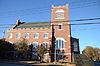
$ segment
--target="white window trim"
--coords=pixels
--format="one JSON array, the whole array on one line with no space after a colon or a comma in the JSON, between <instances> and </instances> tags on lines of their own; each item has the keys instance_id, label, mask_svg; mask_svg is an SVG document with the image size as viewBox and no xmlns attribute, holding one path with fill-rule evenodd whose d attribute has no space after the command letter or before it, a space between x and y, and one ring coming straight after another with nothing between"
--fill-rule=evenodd
<instances>
[{"instance_id":1,"label":"white window trim","mask_svg":"<svg viewBox=\"0 0 100 66\"><path fill-rule=\"evenodd\" d=\"M49 48L49 42L44 42L42 43L47 43Z\"/></svg>"},{"instance_id":2,"label":"white window trim","mask_svg":"<svg viewBox=\"0 0 100 66\"><path fill-rule=\"evenodd\" d=\"M39 38L39 33L34 33L34 34L38 34L38 37L35 38L35 37L34 37L34 39L38 39ZM34 36L35 36L35 35Z\"/></svg>"},{"instance_id":3,"label":"white window trim","mask_svg":"<svg viewBox=\"0 0 100 66\"><path fill-rule=\"evenodd\" d=\"M64 10L62 9L58 10L57 9L56 13L61 13L59 12L64 13ZM55 17L57 18L54 19L64 19L64 17L62 18Z\"/></svg>"},{"instance_id":4,"label":"white window trim","mask_svg":"<svg viewBox=\"0 0 100 66\"><path fill-rule=\"evenodd\" d=\"M64 19L64 17L62 18L57 18L57 17L54 19Z\"/></svg>"},{"instance_id":5,"label":"white window trim","mask_svg":"<svg viewBox=\"0 0 100 66\"><path fill-rule=\"evenodd\" d=\"M12 32L11 34L10 32L8 35L8 39L9 38L11 39L13 36ZM10 37L9 36L10 34Z\"/></svg>"},{"instance_id":6,"label":"white window trim","mask_svg":"<svg viewBox=\"0 0 100 66\"><path fill-rule=\"evenodd\" d=\"M25 36L26 40L27 39L31 36L30 35L29 33L26 33ZM26 34L28 34L29 36L27 37L26 38Z\"/></svg>"},{"instance_id":7,"label":"white window trim","mask_svg":"<svg viewBox=\"0 0 100 66\"><path fill-rule=\"evenodd\" d=\"M43 33L48 35L48 36L47 38L43 37L45 38L43 39L48 39L49 35L49 33Z\"/></svg>"},{"instance_id":8,"label":"white window trim","mask_svg":"<svg viewBox=\"0 0 100 66\"><path fill-rule=\"evenodd\" d=\"M58 30L63 30L62 26L62 24L58 24ZM59 29L59 25L61 25L61 27L62 29Z\"/></svg>"},{"instance_id":9,"label":"white window trim","mask_svg":"<svg viewBox=\"0 0 100 66\"><path fill-rule=\"evenodd\" d=\"M19 33L18 34L16 34L16 39L17 38L19 39L21 36L21 33ZM20 37L17 37L17 36L19 34L20 36Z\"/></svg>"},{"instance_id":10,"label":"white window trim","mask_svg":"<svg viewBox=\"0 0 100 66\"><path fill-rule=\"evenodd\" d=\"M65 49L65 42L64 42L64 48L56 48L58 50L60 49L60 50L64 50ZM59 44L58 47L59 47ZM61 45L63 45L61 44ZM59 39L58 39L59 40ZM59 42L58 43L59 43ZM62 47L62 46L61 46Z\"/></svg>"},{"instance_id":11,"label":"white window trim","mask_svg":"<svg viewBox=\"0 0 100 66\"><path fill-rule=\"evenodd\" d=\"M39 42L35 42L37 41L33 42L32 44L37 43L38 46L39 44Z\"/></svg>"},{"instance_id":12,"label":"white window trim","mask_svg":"<svg viewBox=\"0 0 100 66\"><path fill-rule=\"evenodd\" d=\"M40 43L36 41L32 43L38 43L36 44Z\"/></svg>"},{"instance_id":13,"label":"white window trim","mask_svg":"<svg viewBox=\"0 0 100 66\"><path fill-rule=\"evenodd\" d=\"M68 42L64 40L66 39L60 37L55 39L58 40L63 40L64 42L64 48L55 48L58 50L58 49L63 50L65 49L65 42ZM57 46L59 47L59 45ZM58 41L58 43L59 43L59 42Z\"/></svg>"},{"instance_id":14,"label":"white window trim","mask_svg":"<svg viewBox=\"0 0 100 66\"><path fill-rule=\"evenodd\" d=\"M59 12L64 12L64 10L62 9L60 9L56 11L56 13Z\"/></svg>"},{"instance_id":15,"label":"white window trim","mask_svg":"<svg viewBox=\"0 0 100 66\"><path fill-rule=\"evenodd\" d=\"M67 42L64 38L60 37L57 37L56 40L64 40L62 41Z\"/></svg>"}]
</instances>

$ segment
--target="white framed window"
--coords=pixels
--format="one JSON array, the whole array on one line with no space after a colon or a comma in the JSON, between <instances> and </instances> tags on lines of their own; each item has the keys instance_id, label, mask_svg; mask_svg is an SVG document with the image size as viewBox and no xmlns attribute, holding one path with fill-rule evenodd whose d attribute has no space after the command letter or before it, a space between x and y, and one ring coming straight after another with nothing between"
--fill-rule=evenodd
<instances>
[{"instance_id":1,"label":"white framed window","mask_svg":"<svg viewBox=\"0 0 100 66\"><path fill-rule=\"evenodd\" d=\"M29 38L29 33L26 33L25 36L25 38Z\"/></svg>"},{"instance_id":2,"label":"white framed window","mask_svg":"<svg viewBox=\"0 0 100 66\"><path fill-rule=\"evenodd\" d=\"M46 48L48 48L48 42L43 42L43 44L42 45Z\"/></svg>"},{"instance_id":3,"label":"white framed window","mask_svg":"<svg viewBox=\"0 0 100 66\"><path fill-rule=\"evenodd\" d=\"M64 10L60 9L61 10L57 10L56 13L56 19L64 19Z\"/></svg>"},{"instance_id":4,"label":"white framed window","mask_svg":"<svg viewBox=\"0 0 100 66\"><path fill-rule=\"evenodd\" d=\"M48 33L44 33L44 39L48 39Z\"/></svg>"},{"instance_id":5,"label":"white framed window","mask_svg":"<svg viewBox=\"0 0 100 66\"><path fill-rule=\"evenodd\" d=\"M38 45L38 42L33 42L33 49L37 49Z\"/></svg>"},{"instance_id":6,"label":"white framed window","mask_svg":"<svg viewBox=\"0 0 100 66\"><path fill-rule=\"evenodd\" d=\"M60 39L57 39L56 42L56 49L64 49L64 40Z\"/></svg>"},{"instance_id":7,"label":"white framed window","mask_svg":"<svg viewBox=\"0 0 100 66\"><path fill-rule=\"evenodd\" d=\"M34 38L37 39L38 39L39 35L39 33L34 33Z\"/></svg>"},{"instance_id":8,"label":"white framed window","mask_svg":"<svg viewBox=\"0 0 100 66\"><path fill-rule=\"evenodd\" d=\"M19 32L17 35L16 33L16 38L20 38L21 36L21 34Z\"/></svg>"},{"instance_id":9,"label":"white framed window","mask_svg":"<svg viewBox=\"0 0 100 66\"><path fill-rule=\"evenodd\" d=\"M11 32L9 35L8 33L8 38L12 38L13 34Z\"/></svg>"}]
</instances>

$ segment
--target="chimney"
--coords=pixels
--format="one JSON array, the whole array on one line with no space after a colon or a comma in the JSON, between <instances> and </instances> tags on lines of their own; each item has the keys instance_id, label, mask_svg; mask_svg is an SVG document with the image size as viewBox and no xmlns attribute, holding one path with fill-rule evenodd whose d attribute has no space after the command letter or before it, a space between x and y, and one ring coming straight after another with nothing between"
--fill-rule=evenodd
<instances>
[{"instance_id":1,"label":"chimney","mask_svg":"<svg viewBox=\"0 0 100 66\"><path fill-rule=\"evenodd\" d=\"M16 20L16 25L19 25L21 23L20 20Z\"/></svg>"}]
</instances>

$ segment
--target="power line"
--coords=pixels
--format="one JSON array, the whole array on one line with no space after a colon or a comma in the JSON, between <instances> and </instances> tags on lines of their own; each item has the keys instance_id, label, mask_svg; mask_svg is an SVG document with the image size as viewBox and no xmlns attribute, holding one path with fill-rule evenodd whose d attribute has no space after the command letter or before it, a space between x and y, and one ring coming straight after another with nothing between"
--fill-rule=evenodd
<instances>
[{"instance_id":1,"label":"power line","mask_svg":"<svg viewBox=\"0 0 100 66\"><path fill-rule=\"evenodd\" d=\"M100 29L100 27L96 28L88 28L76 29L71 29L72 32L73 31L78 31L91 30L96 30ZM45 31L41 30L43 31L27 31L30 32L53 32L51 31ZM4 32L5 31L6 33L6 30L0 30L0 31ZM18 31L21 32L27 32L25 31ZM70 30L66 30L69 31L70 31ZM57 24L56 26L58 26ZM0 28L2 28L1 26ZM6 26L5 28L7 28ZM16 31L15 30L15 32L16 32Z\"/></svg>"},{"instance_id":2,"label":"power line","mask_svg":"<svg viewBox=\"0 0 100 66\"><path fill-rule=\"evenodd\" d=\"M1 28L13 28L11 27L0 27Z\"/></svg>"},{"instance_id":3,"label":"power line","mask_svg":"<svg viewBox=\"0 0 100 66\"><path fill-rule=\"evenodd\" d=\"M27 15L38 14L42 14L47 12L48 14L50 10L44 10L46 11L42 11L36 12L38 11L34 12L27 12L29 13L23 12L18 12L20 13L16 12L12 13L12 15L10 14L7 16L3 16L5 17L1 16L0 18L5 18L14 17Z\"/></svg>"},{"instance_id":4,"label":"power line","mask_svg":"<svg viewBox=\"0 0 100 66\"><path fill-rule=\"evenodd\" d=\"M73 29L70 31L76 31L87 30L96 30L100 29L100 27L96 28L89 28L77 29Z\"/></svg>"},{"instance_id":5,"label":"power line","mask_svg":"<svg viewBox=\"0 0 100 66\"><path fill-rule=\"evenodd\" d=\"M33 9L35 10L39 10L39 11L43 10L47 10L50 9L51 5L48 7L49 6L40 7L36 8L31 8L19 10L7 11L8 13L20 11L24 11L29 10L27 11L32 10L33 12ZM96 0L91 1L87 1L85 0L85 2L82 2L82 0L80 2L85 3L87 4L91 4L100 2L100 0L96 1L98 0L94 1ZM76 3L79 3L79 2L70 2L69 4L73 4L72 5ZM1 13L7 13L5 12L0 12ZM60 5L62 4L58 4L56 5ZM81 4L82 3L80 3L80 4Z\"/></svg>"},{"instance_id":6,"label":"power line","mask_svg":"<svg viewBox=\"0 0 100 66\"><path fill-rule=\"evenodd\" d=\"M100 18L88 18L90 19L85 19L73 20L61 21L54 21L42 22L31 22L35 24L40 23L54 23L52 24L57 23L69 22L73 22L78 21L76 22L80 21L84 21L95 20L100 20ZM74 25L73 23L72 25ZM27 23L26 24L27 26ZM82 22L82 24L83 24L83 23ZM70 25L71 25L71 24L70 23Z\"/></svg>"},{"instance_id":7,"label":"power line","mask_svg":"<svg viewBox=\"0 0 100 66\"><path fill-rule=\"evenodd\" d=\"M79 21L99 20L100 18L79 19L79 20L67 20L67 21L30 22L30 25L31 23L34 23L34 24L41 23L43 24L43 23L62 23L62 22L75 22L76 21L78 22ZM70 25L80 25L80 24L96 24L100 22L95 22L95 23L80 23L80 24L70 24ZM5 25L16 25L16 24L0 24L0 26L5 26ZM27 25L27 23L25 23ZM69 25L69 24L68 25Z\"/></svg>"},{"instance_id":8,"label":"power line","mask_svg":"<svg viewBox=\"0 0 100 66\"><path fill-rule=\"evenodd\" d=\"M84 25L95 24L100 24L100 22L96 22L94 23L87 23L75 24L69 24L72 25Z\"/></svg>"},{"instance_id":9,"label":"power line","mask_svg":"<svg viewBox=\"0 0 100 66\"><path fill-rule=\"evenodd\" d=\"M81 31L86 30L96 30L100 29L100 27L96 27L98 28L88 28L76 29L71 29L72 32L73 31L80 31L83 30ZM26 31L29 32L53 32L51 31L43 31L45 30L39 31L40 30L36 31ZM27 32L25 31L18 31L21 32ZM0 31L4 32L4 30L0 30ZM13 32L18 32L16 31L10 31ZM69 31L70 31L70 30L66 30ZM5 31L6 31L6 30L5 29Z\"/></svg>"},{"instance_id":10,"label":"power line","mask_svg":"<svg viewBox=\"0 0 100 66\"><path fill-rule=\"evenodd\" d=\"M100 18L91 18L89 19L85 19L73 20L69 20L69 22L78 21L87 21L92 20L96 20L100 19Z\"/></svg>"},{"instance_id":11,"label":"power line","mask_svg":"<svg viewBox=\"0 0 100 66\"><path fill-rule=\"evenodd\" d=\"M14 16L17 15L16 13L18 13L18 15L22 16L21 15L26 15L31 13L31 14L41 14L41 11L42 13L48 12L49 11L49 9L51 9L46 6L46 7L43 7L43 8L31 8L31 9L17 10L17 11L8 11L8 13L10 13L10 15L12 18L11 13ZM93 4L97 4L98 3L98 5L100 4L98 2L100 1L93 1L93 2L91 2L89 1L89 2L85 2L87 5L84 5L85 7L87 7L91 5L92 6L93 5L94 6L97 6ZM76 7L76 8L84 8L81 6ZM70 9L73 9L72 5ZM27 11L29 12L26 14ZM3 18L2 16L1 18ZM9 17L9 16L6 16ZM37 10L39 10L37 11ZM30 11L32 11L30 12ZM38 12L38 11L40 11ZM34 12L32 13L32 12ZM6 14L6 15L8 15ZM22 14L20 15L20 14ZM75 9L75 8L74 8ZM47 11L48 10L48 11ZM35 11L35 12L34 11ZM40 12L40 13L39 12Z\"/></svg>"},{"instance_id":12,"label":"power line","mask_svg":"<svg viewBox=\"0 0 100 66\"><path fill-rule=\"evenodd\" d=\"M86 23L74 24L62 24L62 26L73 25L87 25L96 24L100 24L100 22L97 22L93 23ZM34 27L38 27L49 26L53 26L51 25L42 25L44 24L40 25L41 24L33 26ZM20 26L24 28L25 27L29 27L30 25L22 25ZM52 24L55 26L59 26L59 24ZM31 26L32 26L33 25L31 25ZM16 28L16 27L15 26L15 28Z\"/></svg>"},{"instance_id":13,"label":"power line","mask_svg":"<svg viewBox=\"0 0 100 66\"><path fill-rule=\"evenodd\" d=\"M97 1L95 1L89 2L91 1L86 2L78 3L78 5L81 4L83 4L83 5L83 6L73 7L72 8L73 4L70 5L70 9L74 9L87 7L94 6L96 6L100 4L100 0ZM84 4L86 4L88 5L84 5ZM75 6L75 5L74 4L74 6Z\"/></svg>"},{"instance_id":14,"label":"power line","mask_svg":"<svg viewBox=\"0 0 100 66\"><path fill-rule=\"evenodd\" d=\"M17 25L15 24L0 24L0 26L12 25Z\"/></svg>"},{"instance_id":15,"label":"power line","mask_svg":"<svg viewBox=\"0 0 100 66\"><path fill-rule=\"evenodd\" d=\"M46 6L46 7L33 8L25 9L20 10L16 10L4 12L0 12L1 13L10 13L15 12L19 12L22 11L20 12L25 11L29 10L27 11L33 10L31 11L37 10L41 11L42 10L46 10L50 9L50 8Z\"/></svg>"},{"instance_id":16,"label":"power line","mask_svg":"<svg viewBox=\"0 0 100 66\"><path fill-rule=\"evenodd\" d=\"M80 23L80 24L62 24L62 26L67 26L67 25L91 25L91 24L100 24L100 22L95 22L95 23ZM36 25L32 27L43 27L43 26L52 26L52 25L44 25L43 23L42 25ZM24 25L24 26L22 25L21 27L25 28L25 27L29 27L30 25ZM53 24L54 26L60 26L58 24ZM7 28L7 27L0 27L0 28ZM9 26L8 28L10 28ZM32 26L32 25L31 26ZM16 27L15 27L16 28Z\"/></svg>"}]
</instances>

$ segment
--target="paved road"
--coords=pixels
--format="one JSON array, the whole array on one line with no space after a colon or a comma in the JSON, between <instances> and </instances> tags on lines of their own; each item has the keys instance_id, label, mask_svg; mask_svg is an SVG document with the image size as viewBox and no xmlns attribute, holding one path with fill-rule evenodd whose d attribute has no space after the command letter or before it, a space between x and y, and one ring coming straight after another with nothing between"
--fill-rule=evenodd
<instances>
[{"instance_id":1,"label":"paved road","mask_svg":"<svg viewBox=\"0 0 100 66\"><path fill-rule=\"evenodd\" d=\"M60 65L40 65L30 64L18 63L14 63L4 62L0 62L0 66L62 66Z\"/></svg>"},{"instance_id":2,"label":"paved road","mask_svg":"<svg viewBox=\"0 0 100 66\"><path fill-rule=\"evenodd\" d=\"M0 62L0 66L26 66L24 64L14 63L10 63L4 62Z\"/></svg>"}]
</instances>

